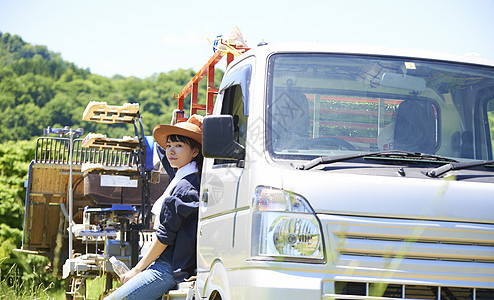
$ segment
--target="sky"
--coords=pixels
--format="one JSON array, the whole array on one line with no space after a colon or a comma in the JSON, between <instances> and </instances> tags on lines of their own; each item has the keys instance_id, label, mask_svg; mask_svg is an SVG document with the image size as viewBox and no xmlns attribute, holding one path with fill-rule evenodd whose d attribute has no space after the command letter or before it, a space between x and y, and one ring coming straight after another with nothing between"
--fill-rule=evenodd
<instances>
[{"instance_id":1,"label":"sky","mask_svg":"<svg viewBox=\"0 0 494 300\"><path fill-rule=\"evenodd\" d=\"M438 51L456 54L477 53L494 60L494 0L268 0L228 1L184 0L0 0L0 32L18 35L26 42L36 45L44 45L51 51L60 53L63 59L83 68L89 68L92 73L110 77L117 74L145 78L157 73L191 68L197 71L202 67L213 53L211 43L217 35L227 35L236 25L241 31L244 39L251 48L263 41L271 44L280 43L354 44Z\"/></svg>"}]
</instances>

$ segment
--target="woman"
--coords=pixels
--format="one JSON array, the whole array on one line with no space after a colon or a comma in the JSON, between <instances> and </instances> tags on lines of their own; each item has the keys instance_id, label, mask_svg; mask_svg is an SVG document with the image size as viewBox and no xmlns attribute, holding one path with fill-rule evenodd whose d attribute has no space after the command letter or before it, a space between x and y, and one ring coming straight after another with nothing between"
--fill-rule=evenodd
<instances>
[{"instance_id":1,"label":"woman","mask_svg":"<svg viewBox=\"0 0 494 300\"><path fill-rule=\"evenodd\" d=\"M166 156L162 161L172 181L155 205L154 212L158 206L159 215L156 238L148 251L135 267L121 277L123 284L106 299L158 299L180 282L194 274L196 266L196 239L200 180L200 169L202 165L201 145L202 141L202 116L193 115L187 122L182 122L175 125L159 125L154 128L153 135L156 142L165 150Z\"/></svg>"}]
</instances>

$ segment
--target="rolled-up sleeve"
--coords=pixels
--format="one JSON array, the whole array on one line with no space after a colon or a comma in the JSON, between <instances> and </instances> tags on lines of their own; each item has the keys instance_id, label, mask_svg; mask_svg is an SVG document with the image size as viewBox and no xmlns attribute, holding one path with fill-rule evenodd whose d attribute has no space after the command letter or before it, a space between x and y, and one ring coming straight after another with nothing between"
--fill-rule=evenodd
<instances>
[{"instance_id":1,"label":"rolled-up sleeve","mask_svg":"<svg viewBox=\"0 0 494 300\"><path fill-rule=\"evenodd\" d=\"M178 232L182 226L185 219L190 215L197 212L199 196L197 190L189 190L185 195L180 198L173 196L165 198L162 209L160 218L162 221L156 233L158 239L162 244L169 245L175 244L176 237Z\"/></svg>"}]
</instances>

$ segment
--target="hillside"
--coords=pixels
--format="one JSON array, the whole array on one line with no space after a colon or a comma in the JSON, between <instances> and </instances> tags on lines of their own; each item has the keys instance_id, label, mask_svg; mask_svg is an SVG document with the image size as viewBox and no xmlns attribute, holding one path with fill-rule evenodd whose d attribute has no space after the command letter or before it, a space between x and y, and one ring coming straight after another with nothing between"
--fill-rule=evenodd
<instances>
[{"instance_id":1,"label":"hillside","mask_svg":"<svg viewBox=\"0 0 494 300\"><path fill-rule=\"evenodd\" d=\"M173 108L177 107L173 94L178 94L195 73L193 70L176 70L165 73L154 74L148 78L142 79L131 77L116 76L110 78L90 73L90 69L81 69L74 64L63 60L60 54L48 50L46 46L32 45L24 41L18 36L0 32L0 109L3 113L0 123L0 141L15 140L29 140L42 134L44 128L70 126L74 128L84 128L85 133L93 132L104 133L111 137L119 137L133 134L133 127L122 124L109 126L81 121L83 111L89 101L105 101L111 105L120 105L124 103L139 103L146 136L150 135L155 125L169 121ZM204 89L200 87L201 93L199 99L205 99ZM221 80L221 73L214 77L217 81Z\"/></svg>"}]
</instances>

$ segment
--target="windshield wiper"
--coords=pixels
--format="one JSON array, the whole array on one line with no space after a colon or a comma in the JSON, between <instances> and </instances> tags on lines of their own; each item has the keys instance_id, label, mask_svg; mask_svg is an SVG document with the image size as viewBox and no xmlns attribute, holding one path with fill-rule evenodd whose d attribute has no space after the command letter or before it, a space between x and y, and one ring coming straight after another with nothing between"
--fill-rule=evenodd
<instances>
[{"instance_id":1,"label":"windshield wiper","mask_svg":"<svg viewBox=\"0 0 494 300\"><path fill-rule=\"evenodd\" d=\"M458 161L453 159L435 155L420 153L403 151L399 150L391 150L387 151L369 152L367 153L351 154L335 156L331 156L319 157L305 163L296 167L300 170L308 170L322 164L329 164L337 162L346 161L359 158L368 157L404 158L408 158L433 161L451 162L458 163Z\"/></svg>"},{"instance_id":2,"label":"windshield wiper","mask_svg":"<svg viewBox=\"0 0 494 300\"><path fill-rule=\"evenodd\" d=\"M485 166L490 164L494 164L494 160L490 160L488 161L476 161L472 162L450 163L436 168L426 173L427 176L432 177L438 177L450 171L454 170L458 170L471 168L481 166Z\"/></svg>"}]
</instances>

